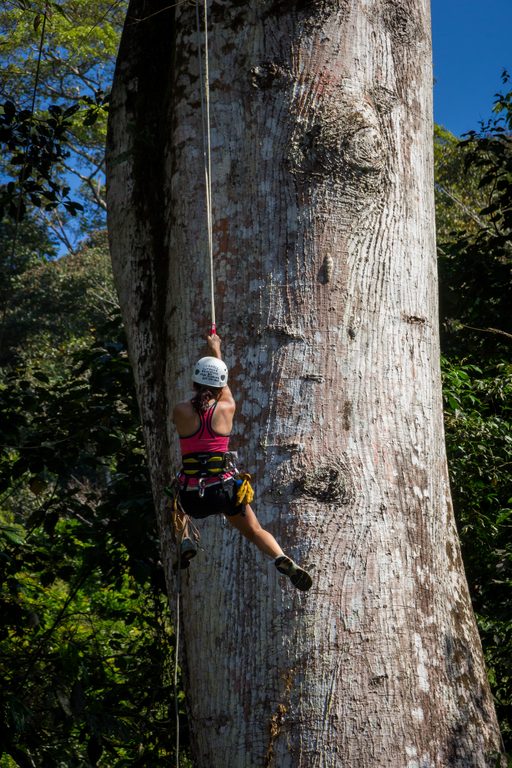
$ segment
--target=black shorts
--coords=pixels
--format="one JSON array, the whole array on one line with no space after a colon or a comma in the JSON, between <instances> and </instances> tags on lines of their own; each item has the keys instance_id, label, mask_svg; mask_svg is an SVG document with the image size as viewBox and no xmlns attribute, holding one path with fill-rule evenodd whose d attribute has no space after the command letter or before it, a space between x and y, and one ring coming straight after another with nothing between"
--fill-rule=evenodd
<instances>
[{"instance_id":1,"label":"black shorts","mask_svg":"<svg viewBox=\"0 0 512 768\"><path fill-rule=\"evenodd\" d=\"M204 490L204 496L200 497L198 491L194 490L180 490L180 502L186 514L193 518L199 519L208 517L208 516L222 513L228 517L243 513L245 504L237 505L236 497L239 484L234 479L230 479L223 484L206 486Z\"/></svg>"}]
</instances>

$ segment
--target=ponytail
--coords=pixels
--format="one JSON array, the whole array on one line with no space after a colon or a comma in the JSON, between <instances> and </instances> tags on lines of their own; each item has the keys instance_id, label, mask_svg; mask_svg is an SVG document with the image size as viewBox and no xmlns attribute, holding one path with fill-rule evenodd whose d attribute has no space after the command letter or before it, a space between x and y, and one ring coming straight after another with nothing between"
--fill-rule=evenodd
<instances>
[{"instance_id":1,"label":"ponytail","mask_svg":"<svg viewBox=\"0 0 512 768\"><path fill-rule=\"evenodd\" d=\"M210 387L205 386L194 383L194 387L196 390L196 394L191 401L191 403L195 411L200 415L204 413L208 410L210 400L214 399L216 400L222 388Z\"/></svg>"}]
</instances>

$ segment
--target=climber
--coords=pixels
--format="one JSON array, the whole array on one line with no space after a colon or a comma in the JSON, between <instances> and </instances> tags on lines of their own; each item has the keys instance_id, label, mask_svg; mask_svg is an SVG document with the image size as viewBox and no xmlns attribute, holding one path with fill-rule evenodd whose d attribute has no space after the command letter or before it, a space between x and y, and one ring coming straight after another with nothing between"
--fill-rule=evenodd
<instances>
[{"instance_id":1,"label":"climber","mask_svg":"<svg viewBox=\"0 0 512 768\"><path fill-rule=\"evenodd\" d=\"M237 499L242 481L231 458L233 454L229 453L229 441L236 405L227 382L228 370L221 358L221 339L214 333L207 338L210 356L201 358L196 365L192 379L195 394L193 398L176 405L173 412L173 420L179 436L182 459L182 468L178 476L180 506L174 512L176 529L182 532L179 567L186 568L197 552L196 545L189 535L186 515L193 518L202 518L222 512L231 525L238 530L265 554L273 559L277 570L289 577L293 585L303 591L309 590L313 581L309 574L285 554L272 534L262 528L249 503Z\"/></svg>"}]
</instances>

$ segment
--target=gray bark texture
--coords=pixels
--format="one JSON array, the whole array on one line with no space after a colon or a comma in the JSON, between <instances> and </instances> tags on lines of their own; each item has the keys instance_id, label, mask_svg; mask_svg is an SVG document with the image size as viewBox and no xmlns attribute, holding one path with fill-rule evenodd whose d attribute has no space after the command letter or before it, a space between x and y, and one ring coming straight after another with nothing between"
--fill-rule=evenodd
<instances>
[{"instance_id":1,"label":"gray bark texture","mask_svg":"<svg viewBox=\"0 0 512 768\"><path fill-rule=\"evenodd\" d=\"M256 482L255 513L294 559L315 566L312 591L299 594L254 547L215 517L200 524L203 549L184 576L182 613L184 666L194 753L199 768L481 768L495 766L500 739L463 568L450 499L444 444L440 379L433 199L431 38L428 0L215 0L209 4L215 278L218 325L238 407L234 445ZM189 395L191 371L210 323L203 160L195 8L189 3L131 0L120 50L113 91L108 146L108 202L112 257L134 369L171 598L174 588L169 510L163 490L177 465L177 444L170 422L171 405Z\"/></svg>"}]
</instances>

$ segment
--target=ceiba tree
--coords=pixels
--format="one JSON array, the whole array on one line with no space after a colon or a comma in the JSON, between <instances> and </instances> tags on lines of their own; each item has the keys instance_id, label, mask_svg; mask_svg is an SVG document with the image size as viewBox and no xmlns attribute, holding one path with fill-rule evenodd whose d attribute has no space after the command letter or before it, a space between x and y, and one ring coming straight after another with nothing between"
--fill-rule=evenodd
<instances>
[{"instance_id":1,"label":"ceiba tree","mask_svg":"<svg viewBox=\"0 0 512 768\"><path fill-rule=\"evenodd\" d=\"M216 311L236 399L238 447L257 481L256 513L295 559L316 565L314 586L308 594L297 593L254 548L216 518L201 524L203 550L186 573L183 586L184 665L194 752L200 768L278 768L495 766L500 739L461 559L451 505L444 446L439 361L433 196L431 39L428 0L261 0L252 3L216 0L209 5ZM107 158L109 223L114 270L133 362L170 594L174 588L169 505L163 491L177 465L177 445L170 423L171 404L188 395L191 371L210 321L200 100L195 9L189 3L131 0L119 53L113 90Z\"/></svg>"}]
</instances>

